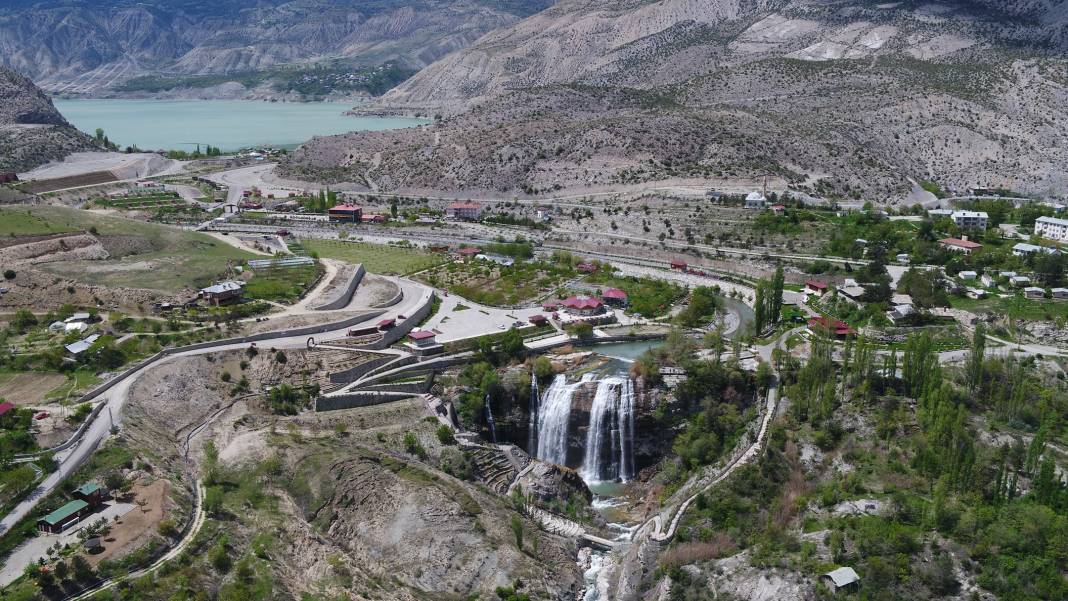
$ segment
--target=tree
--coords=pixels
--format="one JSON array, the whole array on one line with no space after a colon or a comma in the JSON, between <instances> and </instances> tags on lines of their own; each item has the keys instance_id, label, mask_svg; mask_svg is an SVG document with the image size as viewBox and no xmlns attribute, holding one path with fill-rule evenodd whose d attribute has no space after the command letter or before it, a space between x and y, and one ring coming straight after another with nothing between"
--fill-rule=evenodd
<instances>
[{"instance_id":1,"label":"tree","mask_svg":"<svg viewBox=\"0 0 1068 601\"><path fill-rule=\"evenodd\" d=\"M534 376L540 380L544 380L554 374L551 360L547 357L540 354L534 362Z\"/></svg>"},{"instance_id":2,"label":"tree","mask_svg":"<svg viewBox=\"0 0 1068 601\"><path fill-rule=\"evenodd\" d=\"M982 384L983 374L983 368L985 349L985 327L981 323L976 325L973 336L973 340L968 359L967 370L968 382L969 386L972 391L977 391Z\"/></svg>"},{"instance_id":3,"label":"tree","mask_svg":"<svg viewBox=\"0 0 1068 601\"><path fill-rule=\"evenodd\" d=\"M59 561L54 567L55 576L61 581L65 581L69 578L70 572L68 565L65 561Z\"/></svg>"},{"instance_id":4,"label":"tree","mask_svg":"<svg viewBox=\"0 0 1068 601\"><path fill-rule=\"evenodd\" d=\"M512 515L510 525L515 538L517 548L522 552L523 546L523 525L521 520L518 516Z\"/></svg>"},{"instance_id":5,"label":"tree","mask_svg":"<svg viewBox=\"0 0 1068 601\"><path fill-rule=\"evenodd\" d=\"M95 578L95 574L89 562L82 555L75 555L71 561L71 567L75 579L81 582L87 582L91 581Z\"/></svg>"},{"instance_id":6,"label":"tree","mask_svg":"<svg viewBox=\"0 0 1068 601\"><path fill-rule=\"evenodd\" d=\"M221 487L217 486L211 486L206 489L203 501L204 509L208 514L217 514L222 507L223 497L223 491Z\"/></svg>"}]
</instances>

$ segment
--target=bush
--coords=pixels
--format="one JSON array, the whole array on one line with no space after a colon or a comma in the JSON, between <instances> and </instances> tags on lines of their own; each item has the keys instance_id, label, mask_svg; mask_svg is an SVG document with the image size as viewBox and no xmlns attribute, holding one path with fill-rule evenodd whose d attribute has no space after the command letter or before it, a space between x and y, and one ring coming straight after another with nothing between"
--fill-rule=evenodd
<instances>
[{"instance_id":1,"label":"bush","mask_svg":"<svg viewBox=\"0 0 1068 601\"><path fill-rule=\"evenodd\" d=\"M418 440L416 436L411 432L406 432L403 441L407 452L420 458L421 459L426 459L427 453L425 449Z\"/></svg>"},{"instance_id":2,"label":"bush","mask_svg":"<svg viewBox=\"0 0 1068 601\"><path fill-rule=\"evenodd\" d=\"M11 280L15 279L17 275L15 271L11 269L6 269L3 274L5 279L7 280Z\"/></svg>"},{"instance_id":3,"label":"bush","mask_svg":"<svg viewBox=\"0 0 1068 601\"><path fill-rule=\"evenodd\" d=\"M453 445L457 443L452 430L449 426L443 424L436 430L437 437L440 443L444 445Z\"/></svg>"}]
</instances>

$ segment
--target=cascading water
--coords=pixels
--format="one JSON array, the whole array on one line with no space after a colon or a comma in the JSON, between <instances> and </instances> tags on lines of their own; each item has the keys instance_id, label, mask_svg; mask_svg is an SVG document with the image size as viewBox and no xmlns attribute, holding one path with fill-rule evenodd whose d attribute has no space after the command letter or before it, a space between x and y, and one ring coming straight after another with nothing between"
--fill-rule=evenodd
<instances>
[{"instance_id":1,"label":"cascading water","mask_svg":"<svg viewBox=\"0 0 1068 601\"><path fill-rule=\"evenodd\" d=\"M547 390L539 410L537 425L537 442L535 456L539 459L561 465L566 465L568 445L568 430L571 413L571 401L573 394L582 383L590 380L593 375L585 374L580 382L568 384L565 375L559 374Z\"/></svg>"},{"instance_id":2,"label":"cascading water","mask_svg":"<svg viewBox=\"0 0 1068 601\"><path fill-rule=\"evenodd\" d=\"M633 443L634 439L634 392L632 380L626 377L612 377L600 381L592 404L582 471L583 478L588 482L620 480L626 482L634 477Z\"/></svg>"},{"instance_id":3,"label":"cascading water","mask_svg":"<svg viewBox=\"0 0 1068 601\"><path fill-rule=\"evenodd\" d=\"M531 378L531 389L529 407L528 445L527 450L529 455L537 457L538 429L538 413L540 401L537 377L532 371Z\"/></svg>"},{"instance_id":4,"label":"cascading water","mask_svg":"<svg viewBox=\"0 0 1068 601\"><path fill-rule=\"evenodd\" d=\"M493 443L497 444L497 437L495 427L495 423L491 409L489 396L487 395L484 403L485 417L490 430L491 438Z\"/></svg>"},{"instance_id":5,"label":"cascading water","mask_svg":"<svg viewBox=\"0 0 1068 601\"><path fill-rule=\"evenodd\" d=\"M632 381L626 377L615 376L599 380L590 411L590 419L586 435L584 456L580 472L586 482L627 481L634 478L634 455L633 451L635 408L635 395ZM573 395L583 383L592 380L592 374L586 374L580 382L568 384L565 375L558 375L537 404L537 417L533 413L535 405L532 400L531 437L530 446L536 458L566 466L568 450L568 438Z\"/></svg>"}]
</instances>

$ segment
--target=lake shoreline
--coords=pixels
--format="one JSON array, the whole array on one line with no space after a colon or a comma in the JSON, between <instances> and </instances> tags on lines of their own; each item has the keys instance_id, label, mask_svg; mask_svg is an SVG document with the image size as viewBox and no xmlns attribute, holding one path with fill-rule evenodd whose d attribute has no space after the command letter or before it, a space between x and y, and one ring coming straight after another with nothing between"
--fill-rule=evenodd
<instances>
[{"instance_id":1,"label":"lake shoreline","mask_svg":"<svg viewBox=\"0 0 1068 601\"><path fill-rule=\"evenodd\" d=\"M68 98L56 97L52 99L59 112L77 128L91 135L100 127L110 141L122 148L132 146L145 150L193 150L197 147L215 146L225 152L257 147L293 148L314 137L337 135L357 131L376 131L426 125L430 120L398 115L350 115L351 103L330 101L307 102L258 100L138 99L126 98Z\"/></svg>"}]
</instances>

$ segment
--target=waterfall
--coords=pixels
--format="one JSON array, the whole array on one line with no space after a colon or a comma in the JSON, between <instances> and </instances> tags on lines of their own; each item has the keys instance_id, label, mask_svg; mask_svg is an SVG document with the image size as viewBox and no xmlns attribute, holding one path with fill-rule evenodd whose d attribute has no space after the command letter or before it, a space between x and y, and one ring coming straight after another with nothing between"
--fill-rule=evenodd
<instances>
[{"instance_id":1,"label":"waterfall","mask_svg":"<svg viewBox=\"0 0 1068 601\"><path fill-rule=\"evenodd\" d=\"M573 394L584 381L589 381L588 374L578 383L568 384L565 375L559 374L547 390L539 410L537 425L537 433L536 458L561 465L566 465L568 445L568 430L571 412L571 400Z\"/></svg>"},{"instance_id":2,"label":"waterfall","mask_svg":"<svg viewBox=\"0 0 1068 601\"><path fill-rule=\"evenodd\" d=\"M634 433L634 392L631 380L625 377L612 377L600 381L590 411L590 419L586 440L585 454L581 472L587 482L622 480L627 481L634 477L633 447Z\"/></svg>"},{"instance_id":3,"label":"waterfall","mask_svg":"<svg viewBox=\"0 0 1068 601\"><path fill-rule=\"evenodd\" d=\"M634 455L633 451L635 408L635 395L632 381L625 375L600 379L591 405L589 423L586 434L584 456L580 472L586 482L629 480L634 478ZM543 397L534 405L536 384L532 384L531 435L530 446L538 459L566 466L568 450L568 437L573 395L584 382L592 381L592 374L585 374L580 382L568 384L566 375L557 375Z\"/></svg>"},{"instance_id":4,"label":"waterfall","mask_svg":"<svg viewBox=\"0 0 1068 601\"><path fill-rule=\"evenodd\" d=\"M528 443L527 449L529 456L537 457L538 430L538 412L540 400L537 379L536 375L532 371L531 378L531 389L529 405Z\"/></svg>"},{"instance_id":5,"label":"waterfall","mask_svg":"<svg viewBox=\"0 0 1068 601\"><path fill-rule=\"evenodd\" d=\"M618 425L620 448L618 477L625 482L634 478L634 456L633 452L635 420L635 394L632 380L628 377L623 379L618 412Z\"/></svg>"},{"instance_id":6,"label":"waterfall","mask_svg":"<svg viewBox=\"0 0 1068 601\"><path fill-rule=\"evenodd\" d=\"M485 415L487 423L489 427L492 440L493 443L497 444L497 437L495 427L495 423L491 409L489 396L487 395L484 403Z\"/></svg>"}]
</instances>

